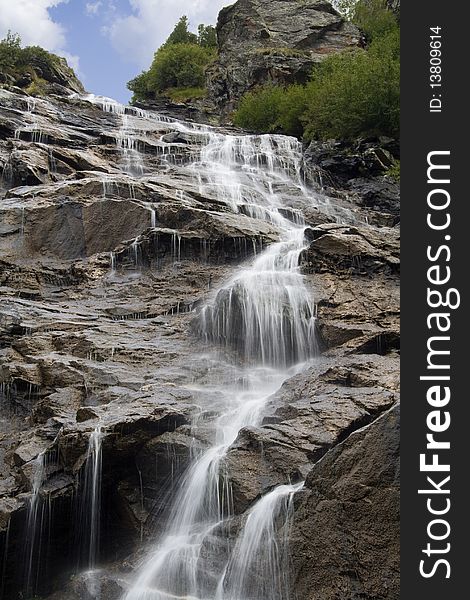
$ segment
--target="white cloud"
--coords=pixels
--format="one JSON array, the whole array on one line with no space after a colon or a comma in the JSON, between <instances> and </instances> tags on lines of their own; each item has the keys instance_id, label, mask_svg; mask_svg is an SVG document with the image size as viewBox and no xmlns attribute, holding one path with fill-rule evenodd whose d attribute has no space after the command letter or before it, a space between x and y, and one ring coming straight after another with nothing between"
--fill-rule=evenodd
<instances>
[{"instance_id":1,"label":"white cloud","mask_svg":"<svg viewBox=\"0 0 470 600\"><path fill-rule=\"evenodd\" d=\"M121 55L124 59L143 69L149 67L155 50L164 42L181 16L187 14L194 29L200 23L210 24L216 22L218 13L222 7L231 4L234 0L183 0L129 0L132 10L131 14L123 15L115 14L103 28L103 33L109 37L113 46Z\"/></svg>"},{"instance_id":2,"label":"white cloud","mask_svg":"<svg viewBox=\"0 0 470 600\"><path fill-rule=\"evenodd\" d=\"M15 33L19 33L25 45L40 45L45 48L52 51L65 46L66 41L64 28L60 24L53 21L47 9L69 0L0 0L0 34L4 35L9 29Z\"/></svg>"},{"instance_id":3,"label":"white cloud","mask_svg":"<svg viewBox=\"0 0 470 600\"><path fill-rule=\"evenodd\" d=\"M86 14L90 16L94 16L98 14L99 11L102 6L102 1L100 0L95 1L97 2L92 2L86 3L85 10L86 10Z\"/></svg>"},{"instance_id":4,"label":"white cloud","mask_svg":"<svg viewBox=\"0 0 470 600\"><path fill-rule=\"evenodd\" d=\"M79 57L72 55L65 50L67 45L66 32L63 26L52 19L49 9L62 3L66 3L70 0L0 0L0 37L3 38L9 30L20 35L23 45L37 45L66 58L70 66L79 72Z\"/></svg>"}]
</instances>

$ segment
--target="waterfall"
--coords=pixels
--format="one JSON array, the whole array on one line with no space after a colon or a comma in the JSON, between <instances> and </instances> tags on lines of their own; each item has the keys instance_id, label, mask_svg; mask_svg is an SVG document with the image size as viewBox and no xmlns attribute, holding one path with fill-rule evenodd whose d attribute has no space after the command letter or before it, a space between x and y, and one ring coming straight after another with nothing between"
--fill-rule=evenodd
<instances>
[{"instance_id":1,"label":"waterfall","mask_svg":"<svg viewBox=\"0 0 470 600\"><path fill-rule=\"evenodd\" d=\"M80 518L81 559L89 570L95 570L99 556L99 548L101 517L101 488L102 466L102 441L104 436L101 427L97 426L94 431L90 434L82 484L81 485L80 504L81 520Z\"/></svg>"},{"instance_id":2,"label":"waterfall","mask_svg":"<svg viewBox=\"0 0 470 600\"><path fill-rule=\"evenodd\" d=\"M232 502L229 483L224 477L221 466L226 453L243 427L250 425L259 425L262 417L262 409L271 395L280 388L289 375L278 370L258 368L244 371L244 380L236 382L230 387L225 386L203 391L207 393L217 391L224 395L224 406L214 425L214 445L201 455L189 469L180 483L168 521L167 533L150 554L133 586L126 596L126 600L166 600L176 597L205 599L215 597L217 582L205 582L206 576L199 561L206 541L217 527L222 525L232 513Z\"/></svg>"},{"instance_id":3,"label":"waterfall","mask_svg":"<svg viewBox=\"0 0 470 600\"><path fill-rule=\"evenodd\" d=\"M43 517L44 515L42 510L44 501L40 495L42 487L46 477L46 452L42 452L33 462L33 472L32 489L28 507L26 527L25 554L26 559L25 564L25 589L27 594L32 594L36 587L36 570L39 569L39 563L42 541Z\"/></svg>"},{"instance_id":4,"label":"waterfall","mask_svg":"<svg viewBox=\"0 0 470 600\"><path fill-rule=\"evenodd\" d=\"M121 115L122 122L121 127L118 133L116 140L117 147L123 158L123 169L128 175L137 176L143 176L145 169L143 159L140 150L141 143L136 136L136 129L132 125L131 117L125 113Z\"/></svg>"},{"instance_id":5,"label":"waterfall","mask_svg":"<svg viewBox=\"0 0 470 600\"><path fill-rule=\"evenodd\" d=\"M289 520L292 514L292 501L295 493L302 490L304 483L294 485L284 485L278 487L264 497L250 510L246 521L218 587L216 600L264 599L275 600L286 600L289 596L289 587L288 540L286 535L280 539L277 530L277 519L283 520L284 534L288 531Z\"/></svg>"},{"instance_id":6,"label":"waterfall","mask_svg":"<svg viewBox=\"0 0 470 600\"><path fill-rule=\"evenodd\" d=\"M261 221L278 239L264 250L254 245L254 257L214 292L199 314L195 329L201 340L212 350L217 376L191 387L201 408L211 415L212 441L204 452L194 450L195 459L181 478L167 514L163 531L151 545L123 600L289 600L289 585L286 577L287 537L279 539L279 529L287 536L293 496L303 485L282 485L263 496L251 509L235 544L228 544L234 513L230 481L225 469L225 457L243 428L260 426L268 399L281 388L284 382L302 370L317 353L315 329L315 304L299 268L300 255L307 247L302 207L320 209L334 220L355 222L353 214L307 188L303 173L302 145L294 138L276 135L228 135L208 126L186 123L131 107L125 107L108 98L87 95L85 99L122 120L116 143L122 156L121 169L132 178L144 176L141 139L149 131L175 131L190 134L197 149L190 164L177 165L193 179L201 195L226 205L226 210ZM137 269L140 262L139 236L128 248ZM173 259L181 260L181 237L176 230L173 239ZM172 143L161 141L164 157ZM150 226L156 225L156 213L151 209ZM175 195L184 203L185 191L179 190ZM88 463L97 465L97 450ZM195 434L199 421L196 416L193 426ZM111 265L115 269L115 257L111 254Z\"/></svg>"},{"instance_id":7,"label":"waterfall","mask_svg":"<svg viewBox=\"0 0 470 600\"><path fill-rule=\"evenodd\" d=\"M212 300L201 311L196 329L201 338L212 347L237 352L242 362L232 380L216 381L194 389L201 401L218 414L213 423L213 444L196 458L181 480L168 517L165 531L150 550L124 600L171 600L178 598L203 600L269 600L261 587L251 596L237 596L236 579L241 586L240 593L248 586L248 572L258 578L268 574L274 580L275 600L287 600L287 586L282 575L282 558L276 540L275 525L281 520L288 521L290 499L300 486L282 486L261 499L253 509L228 564L215 568L216 576L204 562L216 560L219 550L216 539L218 530L227 526L233 514L231 488L223 467L226 454L244 427L260 425L264 408L270 397L316 353L315 324L315 305L298 267L300 254L306 247L305 224L297 211L295 220L286 218L282 212L289 200L287 189L297 198L306 199L306 190L302 180L301 145L296 139L279 136L242 136L224 135L208 129L199 132L201 140L199 157L189 167L203 194L223 202L233 211L270 224L280 238L241 269L216 292ZM136 241L132 248L138 265L138 246ZM265 562L262 572L257 573L261 556ZM175 257L181 253L175 236ZM242 561L240 553L247 548L249 552Z\"/></svg>"}]
</instances>

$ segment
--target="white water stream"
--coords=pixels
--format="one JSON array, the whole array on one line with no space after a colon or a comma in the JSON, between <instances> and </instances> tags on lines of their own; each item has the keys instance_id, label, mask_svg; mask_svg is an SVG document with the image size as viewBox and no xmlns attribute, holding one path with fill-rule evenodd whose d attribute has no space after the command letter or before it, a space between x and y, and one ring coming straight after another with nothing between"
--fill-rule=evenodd
<instances>
[{"instance_id":1,"label":"white water stream","mask_svg":"<svg viewBox=\"0 0 470 600\"><path fill-rule=\"evenodd\" d=\"M99 555L100 528L101 522L101 488L102 466L102 441L104 435L99 425L90 435L85 466L84 467L84 478L81 488L81 522L84 547L82 552L87 567L91 570L95 569Z\"/></svg>"},{"instance_id":2,"label":"white water stream","mask_svg":"<svg viewBox=\"0 0 470 600\"><path fill-rule=\"evenodd\" d=\"M200 312L198 334L212 351L221 372L224 360L232 361L222 380L217 377L193 387L203 409L215 414L211 422L212 440L208 448L197 456L180 481L163 532L152 543L123 600L289 600L289 585L287 577L287 533L293 497L303 486L287 484L268 492L248 512L235 540L230 539L233 505L230 483L224 471L224 459L243 428L260 426L267 401L291 377L301 370L316 353L314 301L299 268L300 255L307 245L301 207L320 209L334 220L349 218L345 210L331 205L327 199L307 189L302 176L302 146L296 139L276 135L250 136L226 134L209 127L183 122L119 104L109 99L90 95L82 98L119 117L120 123L115 133L116 147L122 158L120 166L130 181L147 176L145 155L141 150L147 133L176 131L194 136L197 155L184 169L198 187L200 194L225 204L227 211L248 216L271 228L278 239L243 266L218 290ZM88 539L88 569L95 569L98 562L102 431L98 429L90 437L85 486ZM38 476L31 502L30 519L38 519L35 501L42 483ZM156 227L158 213L149 205L149 225ZM138 241L133 246L136 267L139 262ZM175 232L175 260L180 251ZM102 194L112 193L104 180ZM116 268L116 256L111 252L112 270ZM162 142L166 152L171 150L172 143ZM178 190L178 197L185 201L185 190Z\"/></svg>"},{"instance_id":3,"label":"white water stream","mask_svg":"<svg viewBox=\"0 0 470 600\"><path fill-rule=\"evenodd\" d=\"M219 414L212 422L213 442L207 450L198 456L183 477L173 500L165 531L151 548L124 600L288 600L289 588L285 573L286 549L279 539L278 530L288 523L292 498L302 485L284 485L263 496L250 511L235 543L222 563L218 559L221 544L227 541L217 537L218 530L224 529L233 513L230 483L225 476L223 466L225 456L243 427L260 425L265 405L271 396L316 353L314 301L299 270L300 253L306 248L305 229L300 212L289 207L290 197L307 203L310 199L302 180L302 147L296 139L279 136L244 136L226 135L212 129L174 121L168 128L200 135L200 155L187 167L199 186L200 193L225 203L232 212L244 214L269 224L280 238L236 273L201 311L198 331L207 344L237 353L242 362L233 381L215 381L196 388L202 404L206 403ZM110 100L88 97L103 109L123 116L123 127L117 139L117 146L124 155L127 173L144 174L144 162L134 160L140 146L132 136L142 135L140 130L132 133L126 112ZM165 122L159 117L139 111L136 118Z\"/></svg>"}]
</instances>

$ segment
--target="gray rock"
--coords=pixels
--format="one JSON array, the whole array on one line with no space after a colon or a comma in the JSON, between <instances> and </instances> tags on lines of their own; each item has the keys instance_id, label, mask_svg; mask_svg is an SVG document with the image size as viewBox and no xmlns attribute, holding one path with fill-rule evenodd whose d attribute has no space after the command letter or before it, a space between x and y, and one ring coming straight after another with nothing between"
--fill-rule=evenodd
<instances>
[{"instance_id":1,"label":"gray rock","mask_svg":"<svg viewBox=\"0 0 470 600\"><path fill-rule=\"evenodd\" d=\"M334 197L340 196L347 189L349 199L355 201L359 206L371 208L379 219L377 223L393 226L399 222L400 210L400 195L399 182L389 176L388 172L394 161L399 159L399 145L397 141L389 138L383 138L373 141L358 140L353 143L347 143L335 140L324 142L313 141L305 151L305 167L307 175L313 180L320 181L325 192ZM390 217L384 219L383 214Z\"/></svg>"},{"instance_id":2,"label":"gray rock","mask_svg":"<svg viewBox=\"0 0 470 600\"><path fill-rule=\"evenodd\" d=\"M399 596L399 529L399 406L396 406L368 427L353 434L348 439L325 455L314 467L308 477L305 489L296 501L294 523L290 536L290 545L292 553L294 584L299 600L337 600L341 599L394 600Z\"/></svg>"},{"instance_id":3,"label":"gray rock","mask_svg":"<svg viewBox=\"0 0 470 600\"><path fill-rule=\"evenodd\" d=\"M236 512L243 512L259 497L269 489L286 482L303 480L318 460L352 432L375 420L380 414L392 406L398 399L398 358L365 357L322 359L308 371L290 379L271 400L266 409L262 428L244 428L225 459L226 472L232 486Z\"/></svg>"},{"instance_id":4,"label":"gray rock","mask_svg":"<svg viewBox=\"0 0 470 600\"><path fill-rule=\"evenodd\" d=\"M275 0L268 3L258 0L240 0L220 12L217 27L219 54L217 61L207 69L207 80L210 96L228 112L242 95L257 85L268 83L284 84L307 81L314 65L332 53L357 47L360 39L359 31L352 25L344 21L328 2L323 0Z\"/></svg>"}]
</instances>

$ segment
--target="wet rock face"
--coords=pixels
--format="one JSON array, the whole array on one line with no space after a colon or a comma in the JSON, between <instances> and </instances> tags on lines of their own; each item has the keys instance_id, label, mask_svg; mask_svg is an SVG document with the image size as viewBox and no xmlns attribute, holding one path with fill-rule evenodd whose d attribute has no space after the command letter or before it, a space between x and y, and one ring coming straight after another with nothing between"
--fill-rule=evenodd
<instances>
[{"instance_id":1,"label":"wet rock face","mask_svg":"<svg viewBox=\"0 0 470 600\"><path fill-rule=\"evenodd\" d=\"M328 2L321 0L275 0L268 3L261 0L240 0L233 5L223 9L220 14L217 26L219 49L219 58L208 70L207 80L211 97L226 110L231 110L242 95L257 85L268 83L285 84L307 81L314 65L330 54L359 46L360 32L340 17Z\"/></svg>"},{"instance_id":2,"label":"wet rock face","mask_svg":"<svg viewBox=\"0 0 470 600\"><path fill-rule=\"evenodd\" d=\"M340 598L380 600L395 600L399 594L399 405L388 412L367 428L357 432L333 450L314 466L307 479L303 493L298 496L291 542L295 586L299 600L313 600L319 597L326 600L336 600Z\"/></svg>"},{"instance_id":3,"label":"wet rock face","mask_svg":"<svg viewBox=\"0 0 470 600\"><path fill-rule=\"evenodd\" d=\"M211 356L197 333L203 306L217 301L218 292L239 268L279 241L285 221L307 225L298 278L304 275L309 303L315 301L317 337L324 355L301 373L292 372L292 378L270 399L259 426L243 429L223 460L225 482L233 497L233 519L214 533L203 552L207 579L214 582L221 565L211 562L209 547L220 547L218 559L222 565L230 544L254 502L275 486L308 478L308 498L317 483L309 475L355 431L381 417L398 400L398 230L375 226L374 211L364 204L326 196L309 171L298 141L279 137L237 137L233 131L209 130L152 113L82 97L34 99L18 92L0 90L0 473L0 557L6 557L6 595L17 600L25 585L24 550L39 457L47 456L37 507L45 517L38 531L50 530L53 542L32 570L49 574L37 592L71 600L93 598L95 582L108 600L121 597L146 542L163 528L173 497L189 464L213 442L212 425L224 395L217 387L202 403L198 385L242 380L239 355ZM92 435L102 427L102 516L98 583L73 572L87 567L80 506ZM266 209L257 205L262 194L281 196L282 206ZM325 12L327 20L339 18L322 3L294 3ZM290 323L287 297L280 308L284 329ZM221 185L227 169L220 156L230 163L230 180ZM308 506L299 511L301 521L312 517ZM309 600L306 589L298 584L300 600ZM392 561L377 578L389 578ZM308 568L295 555L297 571ZM371 454L382 452L371 440Z\"/></svg>"},{"instance_id":4,"label":"wet rock face","mask_svg":"<svg viewBox=\"0 0 470 600\"><path fill-rule=\"evenodd\" d=\"M350 200L363 207L368 207L374 211L373 222L392 227L400 221L399 182L390 175L390 170L400 157L398 141L388 138L382 138L368 141L358 140L354 143L347 143L335 140L325 142L313 141L305 151L306 168L313 177L317 176L321 180L323 189L330 195L342 197L346 191Z\"/></svg>"}]
</instances>

